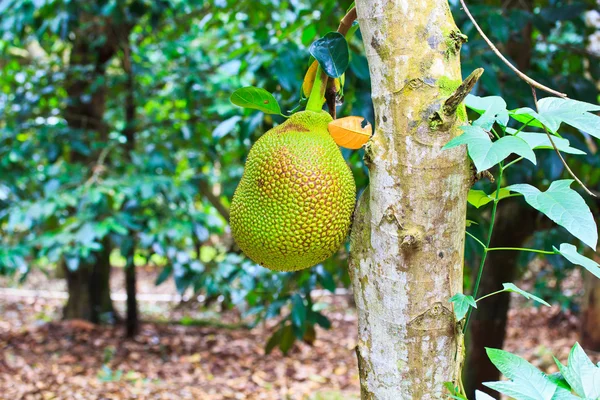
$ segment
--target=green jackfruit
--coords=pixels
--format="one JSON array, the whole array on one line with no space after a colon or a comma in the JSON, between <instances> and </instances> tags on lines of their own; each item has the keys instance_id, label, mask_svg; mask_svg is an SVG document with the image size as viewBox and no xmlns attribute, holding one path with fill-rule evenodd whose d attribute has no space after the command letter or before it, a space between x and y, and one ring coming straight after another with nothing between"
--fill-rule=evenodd
<instances>
[{"instance_id":1,"label":"green jackfruit","mask_svg":"<svg viewBox=\"0 0 600 400\"><path fill-rule=\"evenodd\" d=\"M355 201L356 188L353 176L338 147L329 134L327 126L332 119L326 112L303 111L292 115L288 120L264 134L250 150L243 175L232 200L230 222L233 237L243 252L254 261L263 266L276 271L294 271L310 267L328 258L340 248L348 233Z\"/></svg>"}]
</instances>

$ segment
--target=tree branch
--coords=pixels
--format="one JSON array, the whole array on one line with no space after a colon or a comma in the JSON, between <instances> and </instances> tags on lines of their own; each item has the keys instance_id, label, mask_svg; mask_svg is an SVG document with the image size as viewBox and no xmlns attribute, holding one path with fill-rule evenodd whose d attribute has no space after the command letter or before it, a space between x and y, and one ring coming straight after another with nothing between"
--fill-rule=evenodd
<instances>
[{"instance_id":1,"label":"tree branch","mask_svg":"<svg viewBox=\"0 0 600 400\"><path fill-rule=\"evenodd\" d=\"M547 92L554 95L562 98L566 98L568 96L564 93L562 93L548 87L536 81L528 76L522 72L506 59L503 55L491 41L486 35L476 21L470 12L464 0L459 0L466 14L473 24L479 33L486 42L492 51L520 78L526 82L531 86Z\"/></svg>"},{"instance_id":2,"label":"tree branch","mask_svg":"<svg viewBox=\"0 0 600 400\"><path fill-rule=\"evenodd\" d=\"M357 14L356 7L352 7L348 12L342 19L338 27L337 31L343 35L345 36L348 32L357 18Z\"/></svg>"},{"instance_id":3,"label":"tree branch","mask_svg":"<svg viewBox=\"0 0 600 400\"><path fill-rule=\"evenodd\" d=\"M484 68L478 68L471 73L461 84L449 98L444 102L443 111L445 115L451 115L455 113L457 108L464 100L471 91L478 80L484 72Z\"/></svg>"},{"instance_id":4,"label":"tree branch","mask_svg":"<svg viewBox=\"0 0 600 400\"><path fill-rule=\"evenodd\" d=\"M201 180L199 184L200 192L211 204L219 213L229 223L230 218L230 214L228 209L222 203L218 197L213 194L208 185L205 181Z\"/></svg>"},{"instance_id":5,"label":"tree branch","mask_svg":"<svg viewBox=\"0 0 600 400\"><path fill-rule=\"evenodd\" d=\"M587 188L584 184L574 173L570 168L566 161L563 157L560 151L555 144L548 130L544 124L541 124L554 150L559 157L561 161L570 175L577 183L581 185L584 190L591 196L596 197L596 195ZM539 114L539 109L538 105L537 96L535 88L531 86L533 96L536 110Z\"/></svg>"}]
</instances>

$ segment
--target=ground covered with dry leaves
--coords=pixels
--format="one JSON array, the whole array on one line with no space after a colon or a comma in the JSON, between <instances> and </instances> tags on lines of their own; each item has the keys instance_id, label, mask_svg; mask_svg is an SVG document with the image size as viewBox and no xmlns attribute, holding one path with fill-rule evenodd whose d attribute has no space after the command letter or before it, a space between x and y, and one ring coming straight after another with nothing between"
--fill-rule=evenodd
<instances>
[{"instance_id":1,"label":"ground covered with dry leaves","mask_svg":"<svg viewBox=\"0 0 600 400\"><path fill-rule=\"evenodd\" d=\"M0 397L8 399L298 399L325 400L358 399L359 386L354 348L356 339L355 313L343 296L332 299L328 315L334 326L330 331L319 330L314 345L298 344L287 357L275 352L270 355L264 355L264 344L269 334L269 326L261 326L251 330L209 326L184 326L163 321L180 320L182 316L209 319L218 316L191 304L179 307L172 303L145 301L140 303L143 319L155 321L144 323L136 340L124 340L122 328L97 326L81 321L59 322L62 300L58 298L23 297L0 291ZM570 347L577 339L575 316L565 315L555 308L537 309L518 301L513 301L508 331L507 349L523 356L546 371L554 371L552 353L565 362ZM154 270L141 268L140 293L174 293L174 289L168 285L153 287ZM65 290L62 281L34 275L26 284L26 289ZM115 293L123 290L117 282L122 282L121 270L115 270ZM218 315L220 322L234 321L235 315ZM14 284L3 279L0 288Z\"/></svg>"}]
</instances>

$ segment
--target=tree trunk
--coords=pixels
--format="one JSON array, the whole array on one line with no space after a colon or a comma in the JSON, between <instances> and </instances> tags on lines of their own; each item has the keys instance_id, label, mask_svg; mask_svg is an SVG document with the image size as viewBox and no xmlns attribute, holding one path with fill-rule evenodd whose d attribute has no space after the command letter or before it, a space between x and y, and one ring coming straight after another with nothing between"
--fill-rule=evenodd
<instances>
[{"instance_id":1,"label":"tree trunk","mask_svg":"<svg viewBox=\"0 0 600 400\"><path fill-rule=\"evenodd\" d=\"M123 255L126 259L125 274L125 283L127 299L126 336L132 339L138 332L139 324L137 298L136 275L136 269L134 261L136 242L135 238L136 232L130 229L128 237L123 239L128 245L120 247L126 250ZM127 76L125 84L125 124L124 135L127 139L125 151L126 159L132 163L132 154L135 149L136 139L136 116L135 93L135 78L131 56L131 47L129 37L127 44L123 46L123 67Z\"/></svg>"},{"instance_id":2,"label":"tree trunk","mask_svg":"<svg viewBox=\"0 0 600 400\"><path fill-rule=\"evenodd\" d=\"M600 280L595 278L592 274L586 271L584 274L584 299L582 307L581 322L581 327L580 329L582 346L588 350L596 351L600 351Z\"/></svg>"},{"instance_id":3,"label":"tree trunk","mask_svg":"<svg viewBox=\"0 0 600 400\"><path fill-rule=\"evenodd\" d=\"M90 148L88 155L73 146L70 156L70 161L84 164L89 166L95 162L99 153L92 150L94 143L101 142L106 143L108 139L108 129L103 120L106 100L106 88L104 83L107 62L116 54L124 26L113 26L110 21L84 21L86 17L83 13L80 17L82 21L72 43L65 87L68 96L68 100L64 115L69 127L77 133L75 137ZM94 255L95 262L80 260L79 268L75 271L66 270L69 298L63 312L64 319L85 319L96 323L114 321L115 314L110 295L110 264L109 259L112 247L110 239L106 236L102 241L103 249ZM101 36L106 36L104 41L97 40ZM98 46L98 42L105 43Z\"/></svg>"},{"instance_id":4,"label":"tree trunk","mask_svg":"<svg viewBox=\"0 0 600 400\"><path fill-rule=\"evenodd\" d=\"M128 338L132 338L138 333L139 327L139 322L137 300L136 274L136 270L134 262L135 244L134 240L126 257L127 260L125 268L126 283L127 303L126 331L126 335Z\"/></svg>"},{"instance_id":5,"label":"tree trunk","mask_svg":"<svg viewBox=\"0 0 600 400\"><path fill-rule=\"evenodd\" d=\"M485 350L486 347L497 348L503 348L510 298L509 293L503 293L486 299L478 303L478 308L473 310L466 342L467 346L464 374L464 383L468 398L474 398L476 389L491 394L498 394L481 384L482 382L497 381L500 377L499 371L490 361ZM499 205L496 220L496 225L490 247L522 247L523 242L535 232L537 211L513 199L506 199ZM517 259L520 253L513 251L488 252L479 292L481 296L502 289L502 283L511 282L517 277Z\"/></svg>"},{"instance_id":6,"label":"tree trunk","mask_svg":"<svg viewBox=\"0 0 600 400\"><path fill-rule=\"evenodd\" d=\"M79 266L75 271L66 270L67 274L67 284L69 295L67 302L63 310L63 319L83 319L88 320L94 323L115 323L116 316L110 295L110 252L112 247L109 238L106 236L102 243L104 249L95 254L95 260L91 262L86 262L82 259Z\"/></svg>"},{"instance_id":7,"label":"tree trunk","mask_svg":"<svg viewBox=\"0 0 600 400\"><path fill-rule=\"evenodd\" d=\"M449 380L457 385L462 357L462 336L457 328L449 297L462 291L462 281L467 191L470 185L470 170L464 148L442 151L442 146L461 133L458 127L465 122L465 109L460 105L458 119L454 113L445 114L445 101L461 82L459 54L462 38L454 23L446 0L397 1L375 0L357 0L357 11L371 75L376 131L365 151L365 160L370 172L370 184L359 200L352 229L350 270L358 314L358 338L357 351L363 399L440 399L445 397L443 383Z\"/></svg>"}]
</instances>

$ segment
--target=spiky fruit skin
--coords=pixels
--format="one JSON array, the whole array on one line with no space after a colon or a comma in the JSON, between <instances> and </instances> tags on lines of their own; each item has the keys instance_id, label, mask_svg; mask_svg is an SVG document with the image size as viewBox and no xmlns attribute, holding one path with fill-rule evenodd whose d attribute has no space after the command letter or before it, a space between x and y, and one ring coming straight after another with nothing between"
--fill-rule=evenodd
<instances>
[{"instance_id":1,"label":"spiky fruit skin","mask_svg":"<svg viewBox=\"0 0 600 400\"><path fill-rule=\"evenodd\" d=\"M254 144L249 153L242 178L236 190L231 204L230 223L233 237L243 252L251 259L261 265L275 271L294 271L310 267L327 259L340 248L348 233L355 201L356 188L353 176L338 147L328 133L327 125L332 120L328 113L305 111L293 115L285 122L267 132Z\"/></svg>"}]
</instances>

